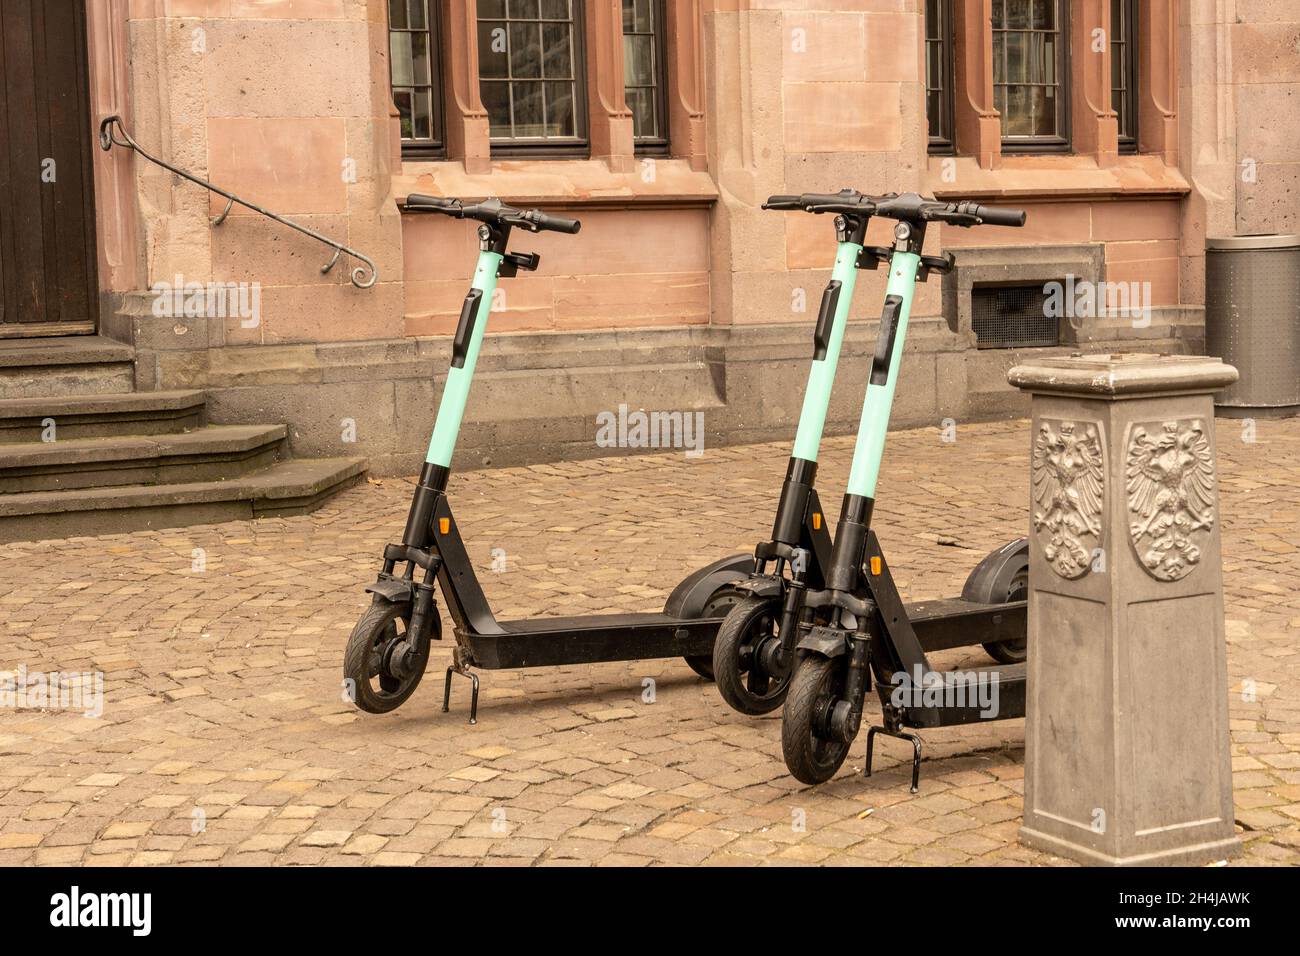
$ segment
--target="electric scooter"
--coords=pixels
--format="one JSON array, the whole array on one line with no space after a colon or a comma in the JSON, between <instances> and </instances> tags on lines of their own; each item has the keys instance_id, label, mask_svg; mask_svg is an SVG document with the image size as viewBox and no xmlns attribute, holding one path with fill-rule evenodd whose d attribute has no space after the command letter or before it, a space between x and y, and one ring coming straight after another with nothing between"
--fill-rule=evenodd
<instances>
[{"instance_id":1,"label":"electric scooter","mask_svg":"<svg viewBox=\"0 0 1300 956\"><path fill-rule=\"evenodd\" d=\"M968 581L962 598L969 607L956 610L969 637L961 643L983 643L1000 663L966 672L931 669L920 636L926 626L926 606L903 605L870 520L916 281L953 267L950 252L936 258L921 254L929 222L961 227L984 225L1023 226L1026 213L968 202L938 202L913 193L878 196L855 195L830 203L799 204L795 197L775 197L777 208L798 208L845 217L875 215L895 220L893 248L872 250L875 258L890 267L885 302L847 487L822 588L804 591L794 647L796 660L782 716L782 750L788 769L801 783L814 784L829 780L841 766L860 728L865 694L873 680L882 705L883 725L869 727L864 774L870 776L874 738L881 734L909 741L913 747L911 792L918 791L922 742L903 728L940 727L1024 716L1026 695L1025 644L1028 551L1022 538L987 556Z\"/></svg>"},{"instance_id":2,"label":"electric scooter","mask_svg":"<svg viewBox=\"0 0 1300 956\"><path fill-rule=\"evenodd\" d=\"M833 214L838 250L830 281L823 294L815 334L816 348L797 436L770 541L757 545L752 576L734 586L743 596L727 614L713 647L713 676L723 699L738 712L759 716L784 704L795 672L799 634L815 623L828 623L830 611L823 606L810 608L804 596L825 589L834 560L831 538L812 482L834 368L852 299L856 272L890 265L892 249L864 245L867 226L876 208L859 193L848 188L838 193L771 197L762 208ZM1027 540L1018 539L992 552L969 576L961 598L908 604L905 613L922 651L931 651L980 644L999 662L1024 661L1026 610L1023 598L1028 564ZM887 376L895 345L900 353L912 288L891 275L879 347L872 363L872 382ZM954 260L948 256L919 256L914 272L917 282L950 271Z\"/></svg>"},{"instance_id":3,"label":"electric scooter","mask_svg":"<svg viewBox=\"0 0 1300 956\"><path fill-rule=\"evenodd\" d=\"M401 543L386 546L378 579L366 589L375 596L353 629L345 652L344 673L352 699L360 709L373 713L390 712L408 699L420 681L428 661L431 640L442 640L442 625L433 594L439 585L455 629L456 648L445 676L443 712L448 710L453 675L459 674L471 680L470 723L477 723L479 678L470 668L492 669L681 657L700 675L710 679L712 645L725 610L740 597L729 586L747 575L753 560L744 554L721 559L693 572L672 591L662 612L498 621L489 606L462 541L446 492L453 454L498 279L537 269L541 256L508 250L512 229L577 234L581 222L508 206L495 198L476 203L411 194L403 208L479 221L480 252L471 288L464 301L452 345L451 362L425 463L414 493Z\"/></svg>"}]
</instances>

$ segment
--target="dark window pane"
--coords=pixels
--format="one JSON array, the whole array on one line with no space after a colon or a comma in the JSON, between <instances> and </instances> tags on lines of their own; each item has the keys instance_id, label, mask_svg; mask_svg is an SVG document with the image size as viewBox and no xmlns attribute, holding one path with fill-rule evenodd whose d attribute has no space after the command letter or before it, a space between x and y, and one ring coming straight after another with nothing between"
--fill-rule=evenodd
<instances>
[{"instance_id":1,"label":"dark window pane","mask_svg":"<svg viewBox=\"0 0 1300 956\"><path fill-rule=\"evenodd\" d=\"M545 19L567 20L571 18L570 0L542 0L541 9L541 16Z\"/></svg>"},{"instance_id":2,"label":"dark window pane","mask_svg":"<svg viewBox=\"0 0 1300 956\"><path fill-rule=\"evenodd\" d=\"M414 128L413 123L413 116L412 93L408 90L395 90L393 96L395 105L398 110L402 139L409 139L413 137Z\"/></svg>"},{"instance_id":3,"label":"dark window pane","mask_svg":"<svg viewBox=\"0 0 1300 956\"><path fill-rule=\"evenodd\" d=\"M414 118L413 129L414 138L424 140L430 139L433 134L433 117L431 92L427 90L415 91L413 96Z\"/></svg>"},{"instance_id":4,"label":"dark window pane","mask_svg":"<svg viewBox=\"0 0 1300 956\"><path fill-rule=\"evenodd\" d=\"M409 28L414 29L424 30L428 29L427 6L427 0L408 0L409 21Z\"/></svg>"},{"instance_id":5,"label":"dark window pane","mask_svg":"<svg viewBox=\"0 0 1300 956\"><path fill-rule=\"evenodd\" d=\"M513 82L512 87L513 107L512 114L514 133L517 137L532 138L543 137L546 133L543 94L543 86L541 82Z\"/></svg>"},{"instance_id":6,"label":"dark window pane","mask_svg":"<svg viewBox=\"0 0 1300 956\"><path fill-rule=\"evenodd\" d=\"M493 18L504 18L506 15L506 5L505 0L478 0L477 7L477 14L480 19Z\"/></svg>"},{"instance_id":7,"label":"dark window pane","mask_svg":"<svg viewBox=\"0 0 1300 956\"><path fill-rule=\"evenodd\" d=\"M653 86L655 81L653 36L645 35L626 35L624 39L625 72L626 82L629 86Z\"/></svg>"},{"instance_id":8,"label":"dark window pane","mask_svg":"<svg viewBox=\"0 0 1300 956\"><path fill-rule=\"evenodd\" d=\"M531 18L536 20L539 16L539 4L538 0L509 0L509 6L508 15L512 18L526 19Z\"/></svg>"},{"instance_id":9,"label":"dark window pane","mask_svg":"<svg viewBox=\"0 0 1300 956\"><path fill-rule=\"evenodd\" d=\"M548 82L545 86L548 125L547 134L552 136L569 137L576 135L576 126L573 99L573 84Z\"/></svg>"},{"instance_id":10,"label":"dark window pane","mask_svg":"<svg viewBox=\"0 0 1300 956\"><path fill-rule=\"evenodd\" d=\"M397 30L408 28L406 0L389 0L389 23L390 29Z\"/></svg>"},{"instance_id":11,"label":"dark window pane","mask_svg":"<svg viewBox=\"0 0 1300 956\"><path fill-rule=\"evenodd\" d=\"M508 42L505 24L498 22L479 22L479 56L480 76L486 78L507 78L509 74Z\"/></svg>"},{"instance_id":12,"label":"dark window pane","mask_svg":"<svg viewBox=\"0 0 1300 956\"><path fill-rule=\"evenodd\" d=\"M633 20L633 28L635 32L652 33L655 29L655 14L654 10L655 0L634 0L633 7L634 11Z\"/></svg>"},{"instance_id":13,"label":"dark window pane","mask_svg":"<svg viewBox=\"0 0 1300 956\"><path fill-rule=\"evenodd\" d=\"M548 23L543 25L544 76L549 79L572 79L574 75L571 40L571 27L566 23Z\"/></svg>"},{"instance_id":14,"label":"dark window pane","mask_svg":"<svg viewBox=\"0 0 1300 956\"><path fill-rule=\"evenodd\" d=\"M482 82L481 87L481 97L483 104L489 115L489 127L490 135L510 136L511 131L509 86L508 82Z\"/></svg>"},{"instance_id":15,"label":"dark window pane","mask_svg":"<svg viewBox=\"0 0 1300 956\"><path fill-rule=\"evenodd\" d=\"M411 70L414 84L427 86L432 84L430 68L429 43L429 37L428 32L410 33L411 47Z\"/></svg>"},{"instance_id":16,"label":"dark window pane","mask_svg":"<svg viewBox=\"0 0 1300 956\"><path fill-rule=\"evenodd\" d=\"M541 38L541 26L536 23L511 23L509 27L510 69L512 78L538 78L542 77Z\"/></svg>"}]
</instances>

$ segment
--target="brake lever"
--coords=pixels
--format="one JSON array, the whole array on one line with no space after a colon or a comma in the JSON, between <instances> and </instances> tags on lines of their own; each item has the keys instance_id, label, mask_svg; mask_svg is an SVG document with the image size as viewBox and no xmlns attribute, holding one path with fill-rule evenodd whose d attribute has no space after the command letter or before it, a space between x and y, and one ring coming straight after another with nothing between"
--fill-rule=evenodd
<instances>
[{"instance_id":1,"label":"brake lever","mask_svg":"<svg viewBox=\"0 0 1300 956\"><path fill-rule=\"evenodd\" d=\"M834 204L811 204L801 208L810 213L820 214L827 213L858 215L863 214L872 215L876 208L874 203L847 204L836 203Z\"/></svg>"}]
</instances>

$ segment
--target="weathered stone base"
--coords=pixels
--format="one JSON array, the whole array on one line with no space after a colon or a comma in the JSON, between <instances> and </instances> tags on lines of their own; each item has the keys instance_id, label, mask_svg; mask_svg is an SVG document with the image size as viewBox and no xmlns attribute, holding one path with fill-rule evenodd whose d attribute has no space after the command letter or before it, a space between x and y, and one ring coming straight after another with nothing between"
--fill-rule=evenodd
<instances>
[{"instance_id":1,"label":"weathered stone base","mask_svg":"<svg viewBox=\"0 0 1300 956\"><path fill-rule=\"evenodd\" d=\"M692 326L625 330L490 334L485 340L458 445L457 468L515 465L643 452L645 447L608 447L596 444L597 414L639 410L703 414L705 448L793 438L812 354L811 319L778 325ZM413 474L423 461L449 359L450 338L442 336L327 343L224 345L220 319L156 320L130 296L111 322L117 336L135 344L137 389L205 389L214 423L287 422L295 457L366 456L375 474ZM1054 349L977 350L972 336L937 316L913 318L892 423L900 428L1026 415L1029 400L1006 384L1006 372L1033 354L1108 351L1139 347L1146 351L1199 352L1202 340L1201 311L1185 308L1157 311L1149 328L1096 326L1091 340ZM851 434L856 430L879 323L859 320L849 323L825 434Z\"/></svg>"},{"instance_id":2,"label":"weathered stone base","mask_svg":"<svg viewBox=\"0 0 1300 956\"><path fill-rule=\"evenodd\" d=\"M1156 852L1120 857L1107 854L1081 844L1027 827L1020 827L1019 840L1030 847L1088 865L1103 866L1195 866L1219 861L1240 855L1243 843L1236 835L1213 841Z\"/></svg>"}]
</instances>

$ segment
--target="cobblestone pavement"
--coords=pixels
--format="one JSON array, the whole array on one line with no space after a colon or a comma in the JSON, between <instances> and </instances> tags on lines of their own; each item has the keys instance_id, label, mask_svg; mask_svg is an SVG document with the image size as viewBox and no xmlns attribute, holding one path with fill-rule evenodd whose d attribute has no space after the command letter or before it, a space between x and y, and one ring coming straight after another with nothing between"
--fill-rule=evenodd
<instances>
[{"instance_id":1,"label":"cobblestone pavement","mask_svg":"<svg viewBox=\"0 0 1300 956\"><path fill-rule=\"evenodd\" d=\"M921 794L910 796L899 743L882 740L884 773L862 779L862 739L839 777L820 788L804 789L787 775L780 755L779 718L742 718L679 660L485 673L479 725L466 724L467 689L458 681L451 714L440 713L441 677L452 641L436 648L425 683L402 709L382 717L358 714L342 698L341 657L383 544L400 535L411 483L389 478L345 492L313 516L0 547L0 669L104 673L106 704L98 720L65 711L0 712L0 864L508 864L793 863L865 864L1061 863L1016 843L1023 783L1023 721L927 732ZM702 562L751 547L767 532L789 447L776 444L711 450L695 460L672 454L466 473L453 479L454 503L485 587L501 617L657 608L679 578ZM1243 443L1240 422L1219 421L1236 807L1249 863L1296 863L1300 852L1300 421L1258 423L1257 442ZM891 434L875 523L907 598L952 596L981 555L1026 528L1029 435L1024 421L964 426L950 445L933 428ZM851 438L827 441L819 482L832 508L846 480ZM951 651L941 661L986 663L981 652ZM491 572L494 548L507 555L504 573ZM642 697L646 678L655 680L654 702Z\"/></svg>"}]
</instances>

